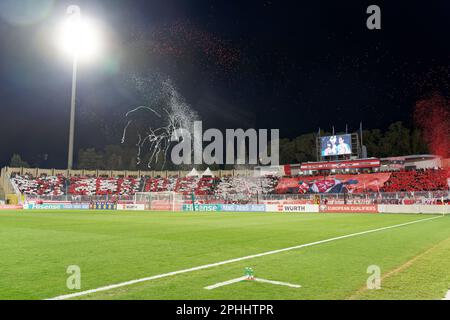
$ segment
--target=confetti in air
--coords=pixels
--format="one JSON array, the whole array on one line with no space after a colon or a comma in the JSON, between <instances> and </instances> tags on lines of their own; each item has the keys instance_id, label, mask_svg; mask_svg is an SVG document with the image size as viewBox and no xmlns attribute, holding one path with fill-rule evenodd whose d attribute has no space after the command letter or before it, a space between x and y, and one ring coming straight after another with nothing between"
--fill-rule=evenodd
<instances>
[{"instance_id":1,"label":"confetti in air","mask_svg":"<svg viewBox=\"0 0 450 320\"><path fill-rule=\"evenodd\" d=\"M157 61L169 59L183 62L190 61L201 62L202 68L222 73L227 73L236 71L239 67L242 60L242 52L230 41L224 40L217 35L202 29L187 21L179 21L157 27L152 30L135 30L131 36L133 45L138 53Z\"/></svg>"},{"instance_id":2,"label":"confetti in air","mask_svg":"<svg viewBox=\"0 0 450 320\"><path fill-rule=\"evenodd\" d=\"M443 96L435 92L431 97L418 101L415 108L414 119L417 124L421 129L425 140L428 145L430 152L441 157L446 158L450 156L450 106L447 99Z\"/></svg>"},{"instance_id":3,"label":"confetti in air","mask_svg":"<svg viewBox=\"0 0 450 320\"><path fill-rule=\"evenodd\" d=\"M147 165L149 169L153 164L162 163L161 169L166 165L167 155L170 148L172 135L176 135L177 129L183 129L189 131L193 136L193 124L198 118L197 114L182 98L169 80L158 81L159 77L153 78L144 78L135 76L133 78L138 90L142 92L147 101L148 105L136 107L125 114L127 121L124 128L121 142L124 143L129 136L135 134L137 153L137 165L141 164L144 152L148 151Z\"/></svg>"}]
</instances>

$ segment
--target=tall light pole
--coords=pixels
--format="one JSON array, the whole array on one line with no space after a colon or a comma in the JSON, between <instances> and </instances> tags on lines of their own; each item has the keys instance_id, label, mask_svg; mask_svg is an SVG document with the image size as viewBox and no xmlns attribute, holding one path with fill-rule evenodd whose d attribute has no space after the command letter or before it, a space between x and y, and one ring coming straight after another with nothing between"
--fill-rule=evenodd
<instances>
[{"instance_id":1,"label":"tall light pole","mask_svg":"<svg viewBox=\"0 0 450 320\"><path fill-rule=\"evenodd\" d=\"M67 167L70 171L73 167L73 160L74 138L75 117L76 97L77 74L78 58L78 52L74 50L73 55L72 82L71 102L70 117L69 141L68 156L68 162ZM67 14L71 15L71 19L81 19L81 9L77 6L69 6L67 10Z\"/></svg>"},{"instance_id":2,"label":"tall light pole","mask_svg":"<svg viewBox=\"0 0 450 320\"><path fill-rule=\"evenodd\" d=\"M80 6L72 5L67 8L67 13L69 16L62 28L61 40L61 44L64 50L70 54L72 58L72 84L71 101L70 118L69 139L68 156L67 169L73 169L73 159L75 120L76 98L78 63L80 58L91 56L98 51L99 42L95 28L84 19L82 18Z\"/></svg>"},{"instance_id":3,"label":"tall light pole","mask_svg":"<svg viewBox=\"0 0 450 320\"><path fill-rule=\"evenodd\" d=\"M74 138L75 117L76 97L76 85L77 71L77 67L78 59L75 55L73 60L72 89L71 100L70 119L69 140L68 161L67 168L72 170L73 166L73 160Z\"/></svg>"}]
</instances>

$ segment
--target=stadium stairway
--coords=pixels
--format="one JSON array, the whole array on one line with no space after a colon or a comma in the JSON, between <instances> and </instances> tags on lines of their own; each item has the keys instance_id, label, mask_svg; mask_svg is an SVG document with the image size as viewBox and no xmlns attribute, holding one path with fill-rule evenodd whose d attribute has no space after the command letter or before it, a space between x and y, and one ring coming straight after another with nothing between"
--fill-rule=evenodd
<instances>
[{"instance_id":1,"label":"stadium stairway","mask_svg":"<svg viewBox=\"0 0 450 320\"><path fill-rule=\"evenodd\" d=\"M1 178L0 180L0 200L5 200L6 198L5 192L3 186L3 182Z\"/></svg>"}]
</instances>

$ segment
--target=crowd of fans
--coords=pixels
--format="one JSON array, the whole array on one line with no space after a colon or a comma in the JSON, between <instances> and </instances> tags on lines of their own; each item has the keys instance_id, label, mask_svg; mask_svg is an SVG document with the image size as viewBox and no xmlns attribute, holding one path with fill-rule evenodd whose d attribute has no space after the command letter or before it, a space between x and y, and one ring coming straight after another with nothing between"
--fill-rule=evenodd
<instances>
[{"instance_id":1,"label":"crowd of fans","mask_svg":"<svg viewBox=\"0 0 450 320\"><path fill-rule=\"evenodd\" d=\"M69 194L76 195L132 195L141 190L141 179L130 177L109 178L101 177L70 177L68 186Z\"/></svg>"},{"instance_id":2,"label":"crowd of fans","mask_svg":"<svg viewBox=\"0 0 450 320\"><path fill-rule=\"evenodd\" d=\"M202 181L209 178L192 177L188 177L182 178L174 177L162 178L158 177L154 178L144 177L145 180L144 189L145 192L153 192L174 191L174 192L186 194L194 192L196 193L201 190L199 190L199 186ZM210 192L210 190L206 190L202 187L202 191L206 192Z\"/></svg>"},{"instance_id":3,"label":"crowd of fans","mask_svg":"<svg viewBox=\"0 0 450 320\"><path fill-rule=\"evenodd\" d=\"M16 174L11 177L11 181L17 188L22 194L42 196L57 196L62 195L66 193L65 186L65 178L62 176L49 176L43 175L37 178L31 177L33 176L27 174L22 176Z\"/></svg>"},{"instance_id":4,"label":"crowd of fans","mask_svg":"<svg viewBox=\"0 0 450 320\"><path fill-rule=\"evenodd\" d=\"M130 177L125 178L85 177L73 176L68 179L60 175L56 176L52 176L42 175L38 177L34 177L28 174L22 176L15 174L11 176L11 181L22 194L41 196L58 196L66 194L77 195L131 195L141 190L141 179Z\"/></svg>"},{"instance_id":5,"label":"crowd of fans","mask_svg":"<svg viewBox=\"0 0 450 320\"><path fill-rule=\"evenodd\" d=\"M83 177L75 176L68 178L61 176L50 176L44 175L37 177L26 174L22 176L15 174L10 178L12 182L22 194L32 195L55 196L67 194L84 196L101 195L120 195L131 196L138 192L153 192L172 191L183 194L210 195L216 195L222 198L230 197L243 199L254 196L274 193L281 178L273 176L255 177L227 176L221 178L213 177L187 177L181 178L173 176L168 178L154 177L118 177L114 178L106 177ZM448 181L450 174L447 170L437 169L422 170L406 171L391 173L390 177L380 189L381 192L424 191L449 190Z\"/></svg>"},{"instance_id":6,"label":"crowd of fans","mask_svg":"<svg viewBox=\"0 0 450 320\"><path fill-rule=\"evenodd\" d=\"M175 177L163 178L147 178L144 189L145 192L151 192L172 191L183 194L210 195L240 194L244 196L247 195L254 195L260 193L272 193L274 190L279 179L275 177L262 177L258 178L248 177L238 177L226 176L221 178L211 177L191 177L179 178Z\"/></svg>"},{"instance_id":7,"label":"crowd of fans","mask_svg":"<svg viewBox=\"0 0 450 320\"><path fill-rule=\"evenodd\" d=\"M226 198L227 195L240 195L244 197L254 196L260 194L268 194L273 193L278 182L278 178L271 176L265 176L263 177L223 177L220 181L216 188L215 193L217 195Z\"/></svg>"},{"instance_id":8,"label":"crowd of fans","mask_svg":"<svg viewBox=\"0 0 450 320\"><path fill-rule=\"evenodd\" d=\"M413 191L424 191L447 190L449 189L448 181L449 175L448 170L440 169L420 169L422 170L404 171L391 173L389 180L385 183L381 189L381 191L386 192Z\"/></svg>"}]
</instances>

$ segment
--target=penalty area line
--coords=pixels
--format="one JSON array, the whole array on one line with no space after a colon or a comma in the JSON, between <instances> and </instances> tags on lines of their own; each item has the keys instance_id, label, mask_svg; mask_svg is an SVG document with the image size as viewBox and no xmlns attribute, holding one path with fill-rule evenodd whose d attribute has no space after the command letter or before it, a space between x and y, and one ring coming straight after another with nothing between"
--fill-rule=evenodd
<instances>
[{"instance_id":1,"label":"penalty area line","mask_svg":"<svg viewBox=\"0 0 450 320\"><path fill-rule=\"evenodd\" d=\"M444 300L450 300L450 290L449 290L446 295L443 299Z\"/></svg>"},{"instance_id":2,"label":"penalty area line","mask_svg":"<svg viewBox=\"0 0 450 320\"><path fill-rule=\"evenodd\" d=\"M211 285L203 288L209 290L210 290L236 283L243 281L247 281L251 282L253 281L267 283L271 284L278 285L286 286L294 288L299 288L302 286L295 284L293 284L285 282L270 280L261 278L254 278L250 280L249 280L247 276L242 276L244 277L241 277L222 282Z\"/></svg>"},{"instance_id":3,"label":"penalty area line","mask_svg":"<svg viewBox=\"0 0 450 320\"><path fill-rule=\"evenodd\" d=\"M246 276L242 276L242 277L237 278L222 282L211 285L204 288L205 289L210 290L224 286L239 282L246 280L247 278Z\"/></svg>"},{"instance_id":4,"label":"penalty area line","mask_svg":"<svg viewBox=\"0 0 450 320\"><path fill-rule=\"evenodd\" d=\"M261 278L256 278L253 280L265 283L270 283L270 284L286 286L294 288L300 288L301 286L302 285L293 284L279 281L269 280Z\"/></svg>"},{"instance_id":5,"label":"penalty area line","mask_svg":"<svg viewBox=\"0 0 450 320\"><path fill-rule=\"evenodd\" d=\"M105 286L97 288L64 295L57 296L46 300L64 300L91 294L94 293L110 290L135 284L149 281L182 274L215 267L251 259L289 251L312 246L339 240L362 235L400 227L422 222L428 221L443 217L442 215L429 218L421 219L395 225L373 229L354 233L313 242L290 247L260 253L237 258L204 265L156 275Z\"/></svg>"}]
</instances>

